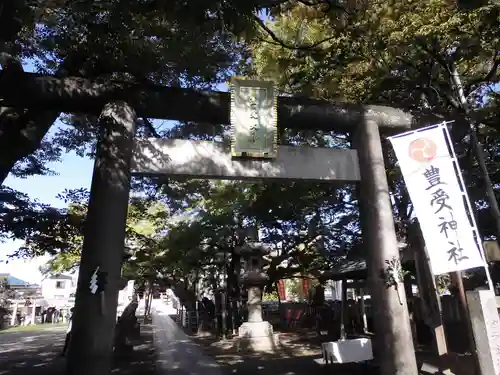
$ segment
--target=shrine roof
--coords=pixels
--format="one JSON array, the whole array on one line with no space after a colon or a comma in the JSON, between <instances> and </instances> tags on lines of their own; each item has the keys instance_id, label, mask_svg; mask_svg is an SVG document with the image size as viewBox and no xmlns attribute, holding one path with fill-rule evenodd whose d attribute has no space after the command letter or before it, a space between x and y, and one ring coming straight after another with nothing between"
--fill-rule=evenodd
<instances>
[{"instance_id":1,"label":"shrine roof","mask_svg":"<svg viewBox=\"0 0 500 375\"><path fill-rule=\"evenodd\" d=\"M331 269L323 273L321 277L324 280L341 280L345 279L358 280L362 280L367 278L367 271L366 260L360 258L358 259L345 259L341 261L335 266Z\"/></svg>"}]
</instances>

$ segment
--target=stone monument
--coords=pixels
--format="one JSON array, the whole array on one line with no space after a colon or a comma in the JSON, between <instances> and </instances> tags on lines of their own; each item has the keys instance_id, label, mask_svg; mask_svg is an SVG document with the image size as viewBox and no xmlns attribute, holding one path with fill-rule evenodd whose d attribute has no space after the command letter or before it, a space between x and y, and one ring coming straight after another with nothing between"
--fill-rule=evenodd
<instances>
[{"instance_id":1,"label":"stone monument","mask_svg":"<svg viewBox=\"0 0 500 375\"><path fill-rule=\"evenodd\" d=\"M263 262L263 256L271 251L265 246L257 242L250 242L240 247L238 250L244 262L243 273L241 277L242 284L248 289L248 300L247 304L248 310L248 320L239 327L238 334L239 334L238 347L260 352L273 351L276 345L273 333L272 325L267 321L263 321L262 312L262 290L265 283L268 279L267 274L263 272L262 268Z\"/></svg>"}]
</instances>

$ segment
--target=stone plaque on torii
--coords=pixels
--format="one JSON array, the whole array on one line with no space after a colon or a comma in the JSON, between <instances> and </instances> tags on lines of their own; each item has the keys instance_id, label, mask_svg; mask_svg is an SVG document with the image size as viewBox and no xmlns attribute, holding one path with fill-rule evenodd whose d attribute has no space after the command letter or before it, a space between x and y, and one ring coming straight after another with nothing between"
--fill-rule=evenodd
<instances>
[{"instance_id":1,"label":"stone plaque on torii","mask_svg":"<svg viewBox=\"0 0 500 375\"><path fill-rule=\"evenodd\" d=\"M381 344L378 354L383 374L404 374L418 374L417 370L405 297L401 303L393 289L387 289L379 276L386 260L399 256L380 137L380 129L395 132L407 130L412 126L412 115L391 107L339 104L305 98L277 97L278 127L346 132L353 136L355 149L349 150L278 146L275 160L233 160L230 145L176 140L142 139L135 141L136 112L145 117L219 124L230 124L230 97L228 93L208 92L108 81L94 81L77 77L58 78L26 73L4 74L0 70L0 98L3 106L23 108L41 108L69 113L76 112L101 115L99 120L101 128L97 149L78 284L73 331L74 344L70 349L68 363L79 363L79 368L68 368L69 375L102 374L109 368L121 263L123 251L131 172L137 175L174 175L196 177L250 180L289 179L338 183L359 182L359 201L364 242L369 254L367 261L377 337ZM88 280L97 265L108 273L109 282L105 296L108 313L102 316L87 289Z\"/></svg>"}]
</instances>

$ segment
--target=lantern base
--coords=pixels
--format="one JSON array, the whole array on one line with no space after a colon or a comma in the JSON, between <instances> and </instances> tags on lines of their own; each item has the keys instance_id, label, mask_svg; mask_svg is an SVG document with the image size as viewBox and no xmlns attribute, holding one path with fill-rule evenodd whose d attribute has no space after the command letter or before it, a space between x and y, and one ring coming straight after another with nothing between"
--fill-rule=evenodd
<instances>
[{"instance_id":1,"label":"lantern base","mask_svg":"<svg viewBox=\"0 0 500 375\"><path fill-rule=\"evenodd\" d=\"M241 325L238 330L239 336L237 342L237 346L238 350L247 350L255 352L273 352L277 349L278 345L277 335L273 335L273 327L268 321L261 321L259 322L246 322Z\"/></svg>"}]
</instances>

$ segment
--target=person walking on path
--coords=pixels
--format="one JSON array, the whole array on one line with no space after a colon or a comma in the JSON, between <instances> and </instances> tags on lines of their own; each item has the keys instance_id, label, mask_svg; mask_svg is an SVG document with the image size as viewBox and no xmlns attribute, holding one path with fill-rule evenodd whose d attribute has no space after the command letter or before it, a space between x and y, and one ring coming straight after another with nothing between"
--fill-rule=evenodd
<instances>
[{"instance_id":1,"label":"person walking on path","mask_svg":"<svg viewBox=\"0 0 500 375\"><path fill-rule=\"evenodd\" d=\"M72 326L72 320L74 308L71 308L70 310L71 314L69 318L69 321L66 336L64 345L63 350L61 354L63 356L65 356L70 343Z\"/></svg>"}]
</instances>

